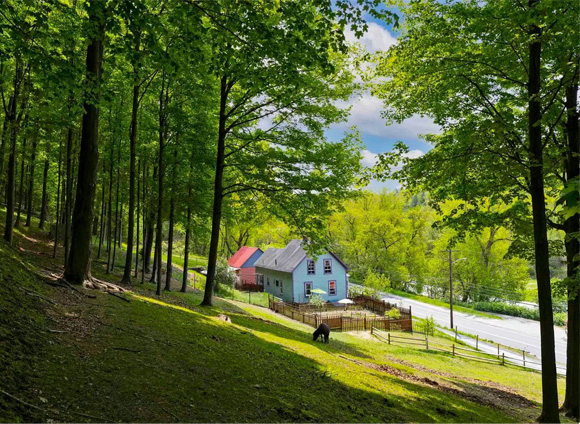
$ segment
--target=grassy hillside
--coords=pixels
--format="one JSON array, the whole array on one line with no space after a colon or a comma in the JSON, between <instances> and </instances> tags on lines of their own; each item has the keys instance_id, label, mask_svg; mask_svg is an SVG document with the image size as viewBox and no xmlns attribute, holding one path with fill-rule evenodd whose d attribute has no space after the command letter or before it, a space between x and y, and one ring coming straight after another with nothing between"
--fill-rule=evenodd
<instances>
[{"instance_id":1,"label":"grassy hillside","mask_svg":"<svg viewBox=\"0 0 580 424\"><path fill-rule=\"evenodd\" d=\"M185 294L170 292L156 298L151 284L133 286L127 302L101 292L85 290L80 293L58 285L51 275L59 269L47 253L48 243L44 236L34 231L27 235L17 234L16 249L0 242L0 321L0 367L9 378L0 380L0 419L4 421L131 421L146 422L197 421L233 421L414 422L507 422L532 420L539 415L540 376L535 373L454 358L446 354L384 344L366 334L332 334L329 345L312 342L311 328L260 307L232 300L217 299L214 308L200 308L201 292L192 290ZM232 323L224 322L218 314L230 315Z\"/></svg>"}]
</instances>

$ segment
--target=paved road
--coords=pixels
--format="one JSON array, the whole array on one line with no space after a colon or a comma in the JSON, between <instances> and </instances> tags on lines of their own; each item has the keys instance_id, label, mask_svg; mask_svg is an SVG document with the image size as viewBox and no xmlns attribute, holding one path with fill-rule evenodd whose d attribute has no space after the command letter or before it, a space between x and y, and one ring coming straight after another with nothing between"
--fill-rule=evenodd
<instances>
[{"instance_id":1,"label":"paved road","mask_svg":"<svg viewBox=\"0 0 580 424\"><path fill-rule=\"evenodd\" d=\"M503 315L498 315L504 319L495 319L454 311L454 324L461 331L475 335L479 335L480 338L490 340L519 350L523 350L539 358L541 357L540 342L540 326L538 321ZM396 303L405 307L411 306L413 315L421 319L432 315L438 325L449 327L449 309L428 304L389 293L383 293L383 299L392 303ZM556 349L556 359L559 365L565 366L566 360L566 334L563 328L555 327Z\"/></svg>"}]
</instances>

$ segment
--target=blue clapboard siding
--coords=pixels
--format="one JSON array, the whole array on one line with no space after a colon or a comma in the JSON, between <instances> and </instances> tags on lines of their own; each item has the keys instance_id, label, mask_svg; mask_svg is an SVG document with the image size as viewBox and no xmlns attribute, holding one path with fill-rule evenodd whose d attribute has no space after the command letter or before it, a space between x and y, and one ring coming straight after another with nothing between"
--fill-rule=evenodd
<instances>
[{"instance_id":1,"label":"blue clapboard siding","mask_svg":"<svg viewBox=\"0 0 580 424\"><path fill-rule=\"evenodd\" d=\"M307 257L295 268L293 275L294 301L300 303L307 303L309 299L305 297L305 282L313 282L313 289L318 288L323 290L328 293L325 295L320 295L325 301L336 302L347 297L347 280L345 267L330 253L326 253L317 257L315 265L315 275L308 275L307 270ZM332 274L324 274L324 259L330 259L332 263ZM330 295L329 284L331 280L336 281L336 295Z\"/></svg>"}]
</instances>

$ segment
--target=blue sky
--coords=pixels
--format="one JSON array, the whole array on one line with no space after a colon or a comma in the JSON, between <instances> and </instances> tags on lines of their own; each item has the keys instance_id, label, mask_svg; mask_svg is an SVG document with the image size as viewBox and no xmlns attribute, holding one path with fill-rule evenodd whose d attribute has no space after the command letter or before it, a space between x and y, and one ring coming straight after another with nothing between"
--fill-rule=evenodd
<instances>
[{"instance_id":1,"label":"blue sky","mask_svg":"<svg viewBox=\"0 0 580 424\"><path fill-rule=\"evenodd\" d=\"M402 141L410 148L410 156L417 157L428 151L431 147L420 139L420 134L433 133L438 132L438 128L429 117L414 116L399 124L387 126L385 121L380 115L382 108L382 101L365 92L348 101L351 106L351 114L348 122L332 126L326 133L330 140L339 140L351 126L356 125L361 133L365 147L362 163L366 166L373 166L377 153L389 152L397 141ZM347 40L360 43L369 53L387 49L396 42L397 33L383 22L368 18L369 28L363 38L357 40L349 30L346 34ZM374 191L380 191L384 186L393 189L398 188L399 184L395 181L389 181L382 183L374 180L368 188Z\"/></svg>"}]
</instances>

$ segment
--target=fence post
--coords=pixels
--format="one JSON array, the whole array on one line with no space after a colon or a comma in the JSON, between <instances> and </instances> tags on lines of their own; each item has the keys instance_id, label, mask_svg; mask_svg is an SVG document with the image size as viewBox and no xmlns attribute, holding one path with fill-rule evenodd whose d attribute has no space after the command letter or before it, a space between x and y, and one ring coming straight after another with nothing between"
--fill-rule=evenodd
<instances>
[{"instance_id":1,"label":"fence post","mask_svg":"<svg viewBox=\"0 0 580 424\"><path fill-rule=\"evenodd\" d=\"M498 360L500 356L500 345L498 342L497 347Z\"/></svg>"},{"instance_id":2,"label":"fence post","mask_svg":"<svg viewBox=\"0 0 580 424\"><path fill-rule=\"evenodd\" d=\"M428 342L428 338L426 336L425 342L426 340L426 350L430 349L429 348Z\"/></svg>"},{"instance_id":3,"label":"fence post","mask_svg":"<svg viewBox=\"0 0 580 424\"><path fill-rule=\"evenodd\" d=\"M526 368L525 363L525 350L522 350L523 358L523 365L524 369Z\"/></svg>"},{"instance_id":4,"label":"fence post","mask_svg":"<svg viewBox=\"0 0 580 424\"><path fill-rule=\"evenodd\" d=\"M364 330L366 331L367 328L365 327L367 327L366 322L366 315L364 318Z\"/></svg>"},{"instance_id":5,"label":"fence post","mask_svg":"<svg viewBox=\"0 0 580 424\"><path fill-rule=\"evenodd\" d=\"M505 354L506 353L502 352L502 365L505 365Z\"/></svg>"},{"instance_id":6,"label":"fence post","mask_svg":"<svg viewBox=\"0 0 580 424\"><path fill-rule=\"evenodd\" d=\"M480 336L476 335L476 350L480 350L478 348L478 337Z\"/></svg>"},{"instance_id":7,"label":"fence post","mask_svg":"<svg viewBox=\"0 0 580 424\"><path fill-rule=\"evenodd\" d=\"M453 344L452 347L452 355L455 356L455 344Z\"/></svg>"},{"instance_id":8,"label":"fence post","mask_svg":"<svg viewBox=\"0 0 580 424\"><path fill-rule=\"evenodd\" d=\"M391 340L390 333L388 333L388 344L390 345L391 344Z\"/></svg>"}]
</instances>

